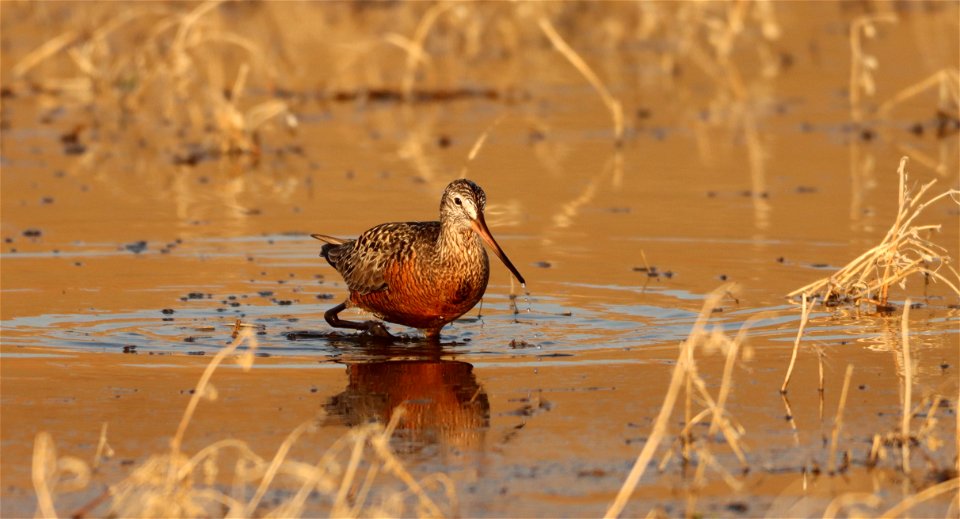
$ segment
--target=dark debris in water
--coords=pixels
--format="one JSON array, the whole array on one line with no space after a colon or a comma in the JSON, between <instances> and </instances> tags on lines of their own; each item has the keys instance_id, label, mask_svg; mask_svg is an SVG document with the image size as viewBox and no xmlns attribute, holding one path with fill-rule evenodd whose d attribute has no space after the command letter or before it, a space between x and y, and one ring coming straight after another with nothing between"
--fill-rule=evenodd
<instances>
[{"instance_id":1,"label":"dark debris in water","mask_svg":"<svg viewBox=\"0 0 960 519\"><path fill-rule=\"evenodd\" d=\"M122 247L126 250L134 253L139 254L144 251L148 248L148 242L144 240L140 240L138 241L126 244Z\"/></svg>"},{"instance_id":2,"label":"dark debris in water","mask_svg":"<svg viewBox=\"0 0 960 519\"><path fill-rule=\"evenodd\" d=\"M639 272L646 273L647 277L654 278L664 277L668 279L672 278L675 274L671 271L659 271L656 266L638 266L633 268L633 272Z\"/></svg>"},{"instance_id":3,"label":"dark debris in water","mask_svg":"<svg viewBox=\"0 0 960 519\"><path fill-rule=\"evenodd\" d=\"M512 98L518 95L513 93L506 95L492 89L481 89L459 88L457 89L437 89L433 90L417 89L410 92L409 99L414 102L422 103L429 102L447 102L468 99L478 99L497 100L507 97ZM352 90L339 90L323 96L330 100L337 102L352 102L356 101L377 102L405 102L407 98L402 90L390 88L368 88Z\"/></svg>"},{"instance_id":4,"label":"dark debris in water","mask_svg":"<svg viewBox=\"0 0 960 519\"><path fill-rule=\"evenodd\" d=\"M86 152L87 146L80 142L80 134L85 129L85 125L82 124L77 126L72 130L61 135L60 139L64 147L63 152L68 155L80 155Z\"/></svg>"}]
</instances>

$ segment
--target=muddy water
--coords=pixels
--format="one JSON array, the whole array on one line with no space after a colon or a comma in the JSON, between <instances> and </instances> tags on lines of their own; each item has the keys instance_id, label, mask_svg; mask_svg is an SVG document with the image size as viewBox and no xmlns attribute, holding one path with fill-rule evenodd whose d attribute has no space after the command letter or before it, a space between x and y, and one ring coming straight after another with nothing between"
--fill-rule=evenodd
<instances>
[{"instance_id":1,"label":"muddy water","mask_svg":"<svg viewBox=\"0 0 960 519\"><path fill-rule=\"evenodd\" d=\"M883 239L896 211L898 159L911 154L911 180L939 180L935 192L957 185L957 137L909 131L917 122L929 125L937 100L921 97L873 124L869 137L849 126L847 22L855 15L833 5L783 5L780 14L786 32L776 47L791 63L769 79L742 71L750 82L753 138L728 116L745 106L725 101L715 82L695 73L663 82L641 79L660 72L645 63L586 54L624 103L628 117L624 146L613 146L609 116L596 94L556 52L539 48L519 102L473 99L429 104L302 102L295 134L271 133L260 161L222 159L177 166L168 147L143 145L143 134L110 128L79 133L85 151L66 154L61 136L87 115L59 97L19 88L3 102L2 173L2 516L30 514L34 508L30 458L35 434L50 431L61 453L92 461L103 423L116 454L99 469L90 488L58 499L61 514L76 510L147 457L166 448L198 377L211 355L227 344L236 319L260 326L258 359L251 373L224 366L214 377L220 399L202 404L185 440L189 452L228 436L248 442L260 456L270 457L286 435L306 420L322 425L295 445L293 458L313 459L351 426L388 418L405 401L411 413L394 442L415 475L445 471L456 481L462 516L584 516L604 513L647 438L664 396L680 342L688 335L707 294L728 282L736 283L710 320L731 334L754 318L746 340L754 355L735 367L728 411L744 426L749 472L718 442L713 451L744 486L734 491L711 471L701 488L674 458L662 471L648 470L625 513L640 516L656 506L671 515L820 515L834 497L847 492L875 492L883 510L929 483L930 469L956 466L958 299L946 286L913 279L893 297L922 303L909 314L915 402L935 394L944 396L932 435L944 443L916 460L913 480L898 473L893 459L872 470L864 466L872 437L898 428L902 377L900 310L888 316L822 308L814 310L803 342L825 351L826 392L818 398L816 355L802 349L786 409L778 391L801 316L785 293L832 272ZM441 348L409 343L383 347L330 331L321 314L347 296L343 281L321 258L311 231L348 237L384 221L434 220L442 187L465 169L487 191L489 227L527 280L525 290L495 260L483 305L445 329ZM876 77L881 100L959 60L954 46L926 46L938 33L957 41L954 5L945 12L913 12L870 45L883 63ZM840 439L840 452L850 450L850 467L842 476L827 475L829 441L845 368L855 366ZM922 220L943 225L935 240L959 257L958 207L948 202L931 206ZM716 391L725 360L719 355L704 355L698 368ZM4 43L4 87L14 61L34 45ZM945 514L947 498L925 504L922 513ZM476 139L489 134L475 160L466 160Z\"/></svg>"}]
</instances>

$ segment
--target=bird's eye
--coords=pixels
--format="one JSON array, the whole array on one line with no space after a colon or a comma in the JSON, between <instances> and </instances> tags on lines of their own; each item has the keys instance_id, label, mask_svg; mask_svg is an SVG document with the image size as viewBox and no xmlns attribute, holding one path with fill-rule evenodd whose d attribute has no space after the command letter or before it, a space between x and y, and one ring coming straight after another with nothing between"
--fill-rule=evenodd
<instances>
[{"instance_id":1,"label":"bird's eye","mask_svg":"<svg viewBox=\"0 0 960 519\"><path fill-rule=\"evenodd\" d=\"M454 200L457 205L462 205L462 202L460 198L458 197Z\"/></svg>"}]
</instances>

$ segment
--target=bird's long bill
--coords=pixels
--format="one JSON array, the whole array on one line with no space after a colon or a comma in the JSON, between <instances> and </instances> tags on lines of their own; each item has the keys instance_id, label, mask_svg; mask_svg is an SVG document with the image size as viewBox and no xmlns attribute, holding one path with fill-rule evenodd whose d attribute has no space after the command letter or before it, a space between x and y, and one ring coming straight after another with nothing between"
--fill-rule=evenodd
<instances>
[{"instance_id":1,"label":"bird's long bill","mask_svg":"<svg viewBox=\"0 0 960 519\"><path fill-rule=\"evenodd\" d=\"M486 224L483 213L478 212L477 218L471 221L471 225L474 231L485 241L498 257L512 273L521 284L525 284L524 279L509 259L493 237Z\"/></svg>"}]
</instances>

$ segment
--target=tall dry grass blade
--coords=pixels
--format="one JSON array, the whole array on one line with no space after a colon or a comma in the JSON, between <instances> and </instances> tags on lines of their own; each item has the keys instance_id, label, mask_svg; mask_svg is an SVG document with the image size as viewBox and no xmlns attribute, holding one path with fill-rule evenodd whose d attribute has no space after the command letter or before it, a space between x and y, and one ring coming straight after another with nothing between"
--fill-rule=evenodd
<instances>
[{"instance_id":1,"label":"tall dry grass blade","mask_svg":"<svg viewBox=\"0 0 960 519\"><path fill-rule=\"evenodd\" d=\"M456 1L448 3L438 3L432 6L425 14L416 28L413 36L407 45L400 47L407 51L406 65L401 87L404 99L408 102L412 100L413 87L416 77L417 64L426 60L426 53L424 49L424 42L431 29L441 14L457 5Z\"/></svg>"},{"instance_id":2,"label":"tall dry grass blade","mask_svg":"<svg viewBox=\"0 0 960 519\"><path fill-rule=\"evenodd\" d=\"M220 350L207 365L197 384L189 402L182 416L176 432L170 443L171 449L175 454L179 452L185 432L200 400L206 395L210 380L213 374L225 358L233 353L243 343L249 341L252 347L256 348L256 341L253 333L250 328L242 328L237 337L226 347Z\"/></svg>"},{"instance_id":3,"label":"tall dry grass blade","mask_svg":"<svg viewBox=\"0 0 960 519\"><path fill-rule=\"evenodd\" d=\"M848 88L850 103L851 119L858 124L862 119L862 112L861 101L864 95L871 96L875 90L872 71L878 66L877 58L865 54L863 48L863 37L872 38L876 35L876 22L894 23L898 21L896 15L889 13L878 13L859 17L852 21L849 39L851 58L851 65Z\"/></svg>"},{"instance_id":4,"label":"tall dry grass blade","mask_svg":"<svg viewBox=\"0 0 960 519\"><path fill-rule=\"evenodd\" d=\"M32 468L31 475L34 488L37 498L37 509L36 516L46 518L56 518L57 514L54 505L51 483L56 471L56 453L52 438L48 432L41 432L36 435L32 460Z\"/></svg>"},{"instance_id":5,"label":"tall dry grass blade","mask_svg":"<svg viewBox=\"0 0 960 519\"><path fill-rule=\"evenodd\" d=\"M619 516L643 475L655 452L666 434L670 418L676 405L680 390L684 385L688 368L689 350L703 331L710 314L728 290L726 286L713 292L708 296L688 337L681 345L676 364L673 371L664 401L656 418L650 435L645 443L632 468L613 501L604 514L605 519L611 519Z\"/></svg>"},{"instance_id":6,"label":"tall dry grass blade","mask_svg":"<svg viewBox=\"0 0 960 519\"><path fill-rule=\"evenodd\" d=\"M891 110L896 106L927 91L936 89L939 96L940 109L943 109L948 102L956 103L960 102L960 70L951 68L944 68L922 80L901 90L879 107L878 111L881 116L886 118Z\"/></svg>"},{"instance_id":7,"label":"tall dry grass blade","mask_svg":"<svg viewBox=\"0 0 960 519\"><path fill-rule=\"evenodd\" d=\"M805 292L802 296L801 319L797 335L795 339L790 362L784 380L780 389L781 394L785 394L790 381L797 357L800 341L802 337L804 329L809 319L811 307L808 303L807 295Z\"/></svg>"},{"instance_id":8,"label":"tall dry grass blade","mask_svg":"<svg viewBox=\"0 0 960 519\"><path fill-rule=\"evenodd\" d=\"M834 519L842 511L854 505L864 505L874 509L881 504L882 500L874 494L863 492L852 492L842 494L833 499L826 508L821 519ZM848 513L848 517L859 517L859 514L852 514Z\"/></svg>"},{"instance_id":9,"label":"tall dry grass blade","mask_svg":"<svg viewBox=\"0 0 960 519\"><path fill-rule=\"evenodd\" d=\"M243 506L243 517L253 517L256 510L277 474L282 463L286 458L292 446L300 436L312 423L308 422L300 425L291 432L285 439L278 450L262 479L253 497Z\"/></svg>"},{"instance_id":10,"label":"tall dry grass blade","mask_svg":"<svg viewBox=\"0 0 960 519\"><path fill-rule=\"evenodd\" d=\"M483 147L489 135L505 118L507 114L502 114L486 127L484 131L478 136L468 154L465 162L461 170L460 178L466 178L467 171L470 163L478 156L480 151Z\"/></svg>"},{"instance_id":11,"label":"tall dry grass blade","mask_svg":"<svg viewBox=\"0 0 960 519\"><path fill-rule=\"evenodd\" d=\"M882 519L890 519L899 517L918 504L946 493L960 490L960 478L955 478L943 482L925 489L915 494L908 496L899 503L885 512L879 517Z\"/></svg>"},{"instance_id":12,"label":"tall dry grass blade","mask_svg":"<svg viewBox=\"0 0 960 519\"><path fill-rule=\"evenodd\" d=\"M818 392L822 395L824 392L825 387L824 368L823 357L824 359L824 352L822 348L818 346L816 351L817 355L818 363Z\"/></svg>"},{"instance_id":13,"label":"tall dry grass blade","mask_svg":"<svg viewBox=\"0 0 960 519\"><path fill-rule=\"evenodd\" d=\"M101 460L105 457L109 458L114 455L114 451L107 441L108 422L104 422L102 425L97 447L94 455L92 467L95 468L99 467Z\"/></svg>"},{"instance_id":14,"label":"tall dry grass blade","mask_svg":"<svg viewBox=\"0 0 960 519\"><path fill-rule=\"evenodd\" d=\"M388 425L382 433L371 438L371 444L382 460L386 471L391 472L403 482L418 499L420 506L431 517L442 517L443 515L438 506L424 490L422 485L411 475L389 447L389 439L405 412L404 408L396 408Z\"/></svg>"},{"instance_id":15,"label":"tall dry grass blade","mask_svg":"<svg viewBox=\"0 0 960 519\"><path fill-rule=\"evenodd\" d=\"M624 130L624 120L622 104L610 92L581 56L562 38L548 18L541 16L538 20L538 24L541 30L547 37L556 50L562 54L587 80L598 94L610 112L613 122L615 142L618 146L622 145Z\"/></svg>"},{"instance_id":16,"label":"tall dry grass blade","mask_svg":"<svg viewBox=\"0 0 960 519\"><path fill-rule=\"evenodd\" d=\"M836 416L832 432L828 456L828 473L833 474L835 470L836 457L836 453L839 441L839 437L842 426L843 413L845 409L849 386L852 375L854 369L853 365L848 364L845 374Z\"/></svg>"},{"instance_id":17,"label":"tall dry grass blade","mask_svg":"<svg viewBox=\"0 0 960 519\"><path fill-rule=\"evenodd\" d=\"M621 487L614 501L604 514L604 519L612 519L619 516L637 485L658 446L666 433L669 419L672 413L684 379L685 355L689 344L685 342L673 371L664 402L655 420L652 432L643 447L628 476Z\"/></svg>"},{"instance_id":18,"label":"tall dry grass blade","mask_svg":"<svg viewBox=\"0 0 960 519\"><path fill-rule=\"evenodd\" d=\"M904 303L902 318L902 339L904 390L903 394L901 427L902 461L902 469L905 474L910 474L910 464L909 460L910 454L909 448L910 440L910 423L912 416L912 371L911 356L909 342L909 319L910 299L908 298Z\"/></svg>"},{"instance_id":19,"label":"tall dry grass blade","mask_svg":"<svg viewBox=\"0 0 960 519\"><path fill-rule=\"evenodd\" d=\"M358 436L354 443L350 458L339 489L335 498L331 512L331 516L338 517L344 516L350 508L348 501L348 494L352 493L353 483L357 473L365 447L365 442L362 437Z\"/></svg>"},{"instance_id":20,"label":"tall dry grass blade","mask_svg":"<svg viewBox=\"0 0 960 519\"><path fill-rule=\"evenodd\" d=\"M12 71L14 78L21 78L30 70L45 60L57 54L64 48L72 44L80 33L76 31L69 30L49 40L36 49L25 56L13 67Z\"/></svg>"}]
</instances>

